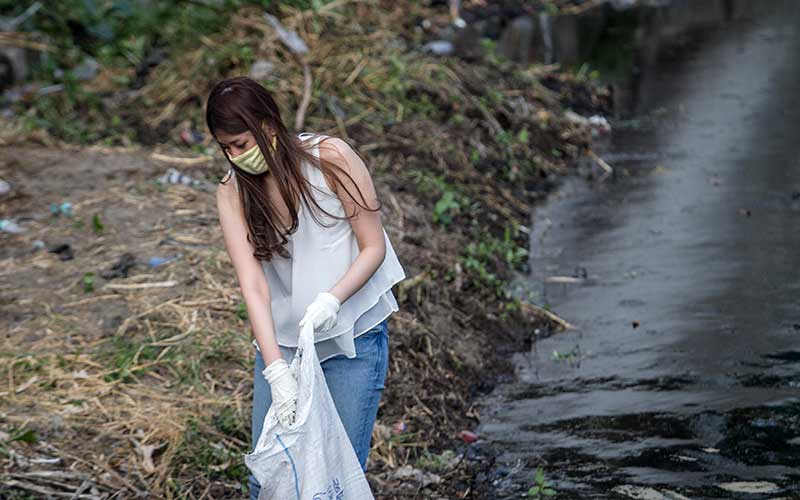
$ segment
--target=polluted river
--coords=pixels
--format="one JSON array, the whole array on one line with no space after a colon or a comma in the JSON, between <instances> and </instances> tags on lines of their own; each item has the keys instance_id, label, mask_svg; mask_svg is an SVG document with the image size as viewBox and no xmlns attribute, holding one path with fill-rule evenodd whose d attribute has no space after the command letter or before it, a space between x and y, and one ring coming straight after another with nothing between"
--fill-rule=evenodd
<instances>
[{"instance_id":1,"label":"polluted river","mask_svg":"<svg viewBox=\"0 0 800 500\"><path fill-rule=\"evenodd\" d=\"M619 87L618 101L624 103L610 136L595 149L614 170L612 177L574 176L535 209L531 223L531 270L524 283L537 304L545 305L575 328L536 339L530 351L514 354L514 378L497 386L485 403L479 433L498 455L485 474L497 498L521 498L536 484L535 471L540 467L559 498L800 498L800 57L800 2L764 1L746 13L682 35L680 44L640 48L638 71Z\"/></svg>"}]
</instances>

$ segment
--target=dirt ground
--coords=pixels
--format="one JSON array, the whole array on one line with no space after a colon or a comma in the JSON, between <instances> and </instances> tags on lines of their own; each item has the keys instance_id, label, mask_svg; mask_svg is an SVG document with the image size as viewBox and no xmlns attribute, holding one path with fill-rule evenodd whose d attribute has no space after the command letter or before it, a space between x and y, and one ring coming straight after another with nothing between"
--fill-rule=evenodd
<instances>
[{"instance_id":1,"label":"dirt ground","mask_svg":"<svg viewBox=\"0 0 800 500\"><path fill-rule=\"evenodd\" d=\"M0 234L0 308L3 319L0 431L4 482L18 499L29 493L85 489L76 499L98 494L125 497L147 492L162 497L240 497L244 466L238 455L249 450L253 350L241 298L220 235L212 190L154 182L170 165L154 159L149 149L43 148L33 144L3 147L0 174L13 188L2 200L3 213L11 213L28 230L21 235ZM475 394L489 384L495 343L511 339L512 329L526 330L524 325L487 316L479 293L456 295L456 288L433 281L442 266L452 265L465 235L435 229L415 193L389 188L377 175L379 192L385 203L383 221L409 277L395 289L401 309L390 318L391 365L370 459L370 478L380 498L392 498L413 481L394 474L402 466L441 461L441 450L467 447L455 435L474 426L479 417L470 405ZM469 489L469 472L461 465L427 490ZM128 253L137 261L124 276L103 278ZM220 166L202 165L182 170L199 178L210 169L219 177L225 172ZM73 215L53 215L49 207L67 200L73 204ZM49 249L68 244L74 257L66 261ZM179 256L177 260L151 269L149 258Z\"/></svg>"},{"instance_id":2,"label":"dirt ground","mask_svg":"<svg viewBox=\"0 0 800 500\"><path fill-rule=\"evenodd\" d=\"M0 178L11 184L11 192L0 196L0 213L27 228L23 234L0 233L0 496L17 499L56 496L70 498L243 498L248 473L241 455L249 451L254 350L243 304L219 229L212 187L227 169L218 156L209 159L172 145L119 147L68 145L39 131L7 133L0 121ZM364 111L356 119L340 122L315 101L304 129L339 136L342 129L370 167L383 206L383 222L408 277L393 290L401 309L390 317L390 368L374 434L368 476L377 498L480 498L476 478L482 462L468 458L475 448L469 433L481 419L473 404L507 369L502 352L524 349L536 329L547 330L542 310L497 291L524 267L530 206L571 170L571 164L590 146L590 130L563 117L568 105L585 113L608 104L608 94L598 96L589 84L539 66L521 72L504 65L453 61L433 64L426 56L385 54L385 40L395 40L405 15L359 6L385 26L377 39L354 28L352 48L320 37L316 73L333 95L347 92ZM162 137L161 130L181 131L183 119L199 113L198 98L217 74L194 74L205 48L199 47L156 69L150 90L160 97L147 108L137 101L121 108L141 116L127 125ZM270 55L275 40L263 39L261 11L238 13L237 36ZM277 66L288 74L276 92L285 108L293 110L304 71L288 64ZM374 66L353 83L338 89L337 66L363 68L353 46ZM155 182L171 167L207 184L199 187ZM158 127L148 122L159 106L171 117ZM182 71L181 82L196 82L190 90L169 83ZM70 202L72 214L51 212L64 202ZM151 258L173 260L152 267Z\"/></svg>"}]
</instances>

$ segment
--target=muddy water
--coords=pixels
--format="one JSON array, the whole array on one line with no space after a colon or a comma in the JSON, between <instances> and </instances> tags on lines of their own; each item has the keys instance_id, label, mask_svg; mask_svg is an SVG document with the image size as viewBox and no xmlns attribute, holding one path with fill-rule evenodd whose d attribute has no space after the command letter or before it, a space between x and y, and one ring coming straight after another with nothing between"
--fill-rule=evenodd
<instances>
[{"instance_id":1,"label":"muddy water","mask_svg":"<svg viewBox=\"0 0 800 500\"><path fill-rule=\"evenodd\" d=\"M800 498L800 57L800 2L770 2L753 17L706 30L694 41L647 68L636 80L632 119L619 120L602 156L617 170L615 178L601 182L573 179L533 215L529 286L538 304L547 304L577 329L538 340L529 352L515 355L515 381L498 387L485 406L480 434L501 452L488 474L498 498L516 498L533 483L533 469L542 466L561 498L705 498Z\"/></svg>"}]
</instances>

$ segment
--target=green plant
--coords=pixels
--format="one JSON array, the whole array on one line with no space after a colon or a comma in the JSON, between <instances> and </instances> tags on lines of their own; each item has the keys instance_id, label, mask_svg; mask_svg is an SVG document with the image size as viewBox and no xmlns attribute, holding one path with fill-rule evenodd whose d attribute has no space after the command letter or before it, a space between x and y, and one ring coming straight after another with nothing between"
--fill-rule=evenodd
<instances>
[{"instance_id":1,"label":"green plant","mask_svg":"<svg viewBox=\"0 0 800 500\"><path fill-rule=\"evenodd\" d=\"M446 470L449 464L453 462L456 457L455 453L451 450L445 450L439 454L432 453L426 450L423 455L417 458L416 465L419 468L424 468L436 472L442 472Z\"/></svg>"},{"instance_id":2,"label":"green plant","mask_svg":"<svg viewBox=\"0 0 800 500\"><path fill-rule=\"evenodd\" d=\"M540 468L537 467L534 478L534 486L530 487L524 496L527 498L532 498L539 499L545 497L551 497L556 495L556 491L552 486L552 482L545 479L544 471Z\"/></svg>"},{"instance_id":3,"label":"green plant","mask_svg":"<svg viewBox=\"0 0 800 500\"><path fill-rule=\"evenodd\" d=\"M92 220L92 227L95 233L100 234L103 232L105 227L101 221L99 214L94 214Z\"/></svg>"},{"instance_id":4,"label":"green plant","mask_svg":"<svg viewBox=\"0 0 800 500\"><path fill-rule=\"evenodd\" d=\"M246 320L249 318L246 303L243 302L238 304L236 312L237 317L242 320Z\"/></svg>"},{"instance_id":5,"label":"green plant","mask_svg":"<svg viewBox=\"0 0 800 500\"><path fill-rule=\"evenodd\" d=\"M88 293L94 290L94 272L86 272L82 280L84 291Z\"/></svg>"}]
</instances>

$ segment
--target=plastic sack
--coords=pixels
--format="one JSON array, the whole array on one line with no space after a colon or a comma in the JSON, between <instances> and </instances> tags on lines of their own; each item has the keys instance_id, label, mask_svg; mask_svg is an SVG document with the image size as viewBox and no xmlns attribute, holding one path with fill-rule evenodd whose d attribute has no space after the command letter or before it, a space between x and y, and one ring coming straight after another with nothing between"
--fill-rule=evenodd
<instances>
[{"instance_id":1,"label":"plastic sack","mask_svg":"<svg viewBox=\"0 0 800 500\"><path fill-rule=\"evenodd\" d=\"M374 498L361 466L336 409L325 380L314 345L313 323L308 321L301 330L298 347L289 368L298 381L299 391L295 424L285 427L277 421L273 405L268 409L262 431L254 450L244 456L245 463L261 485L259 500L370 500Z\"/></svg>"}]
</instances>

